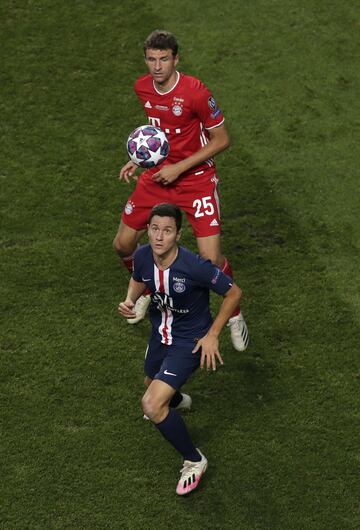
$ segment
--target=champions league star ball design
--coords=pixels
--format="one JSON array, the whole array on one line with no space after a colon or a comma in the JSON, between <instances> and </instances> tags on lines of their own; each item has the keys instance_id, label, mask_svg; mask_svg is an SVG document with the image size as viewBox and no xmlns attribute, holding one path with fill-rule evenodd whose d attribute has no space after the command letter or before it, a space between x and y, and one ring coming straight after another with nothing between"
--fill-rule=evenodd
<instances>
[{"instance_id":1,"label":"champions league star ball design","mask_svg":"<svg viewBox=\"0 0 360 530\"><path fill-rule=\"evenodd\" d=\"M144 168L150 168L159 164L165 160L168 155L170 148L169 143L165 134L161 129L150 125L143 125L131 132L127 141L127 151L132 162Z\"/></svg>"}]
</instances>

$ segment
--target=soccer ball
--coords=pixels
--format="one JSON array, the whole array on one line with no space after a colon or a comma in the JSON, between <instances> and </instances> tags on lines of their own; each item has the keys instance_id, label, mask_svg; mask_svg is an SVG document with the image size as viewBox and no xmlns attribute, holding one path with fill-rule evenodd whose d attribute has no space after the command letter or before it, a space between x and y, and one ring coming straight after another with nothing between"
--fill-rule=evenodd
<instances>
[{"instance_id":1,"label":"soccer ball","mask_svg":"<svg viewBox=\"0 0 360 530\"><path fill-rule=\"evenodd\" d=\"M132 162L144 168L150 168L159 164L165 160L168 155L170 148L169 143L165 134L161 129L150 125L143 125L131 132L127 141L127 151Z\"/></svg>"}]
</instances>

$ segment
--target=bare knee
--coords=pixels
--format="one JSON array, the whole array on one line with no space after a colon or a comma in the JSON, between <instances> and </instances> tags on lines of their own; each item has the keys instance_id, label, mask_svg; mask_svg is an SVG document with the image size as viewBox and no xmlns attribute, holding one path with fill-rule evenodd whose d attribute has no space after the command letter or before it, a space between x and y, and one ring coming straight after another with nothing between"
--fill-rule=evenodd
<instances>
[{"instance_id":1,"label":"bare knee","mask_svg":"<svg viewBox=\"0 0 360 530\"><path fill-rule=\"evenodd\" d=\"M122 258L124 258L133 254L136 249L137 245L136 241L134 242L125 242L122 238L122 237L117 234L113 241L113 247L117 254Z\"/></svg>"},{"instance_id":2,"label":"bare knee","mask_svg":"<svg viewBox=\"0 0 360 530\"><path fill-rule=\"evenodd\" d=\"M145 230L137 230L130 227L125 224L121 221L116 235L113 242L113 246L118 255L122 258L125 258L129 256L132 256L136 249L139 241L141 237Z\"/></svg>"},{"instance_id":3,"label":"bare knee","mask_svg":"<svg viewBox=\"0 0 360 530\"><path fill-rule=\"evenodd\" d=\"M215 265L222 269L224 262L224 258L222 254L221 248L220 235L216 233L216 235L204 237L198 237L197 241L199 253L204 259L209 260Z\"/></svg>"},{"instance_id":4,"label":"bare knee","mask_svg":"<svg viewBox=\"0 0 360 530\"><path fill-rule=\"evenodd\" d=\"M143 412L152 422L157 423L161 422L167 415L169 407L168 406L168 402L164 403L160 401L149 392L146 392L143 397L141 403Z\"/></svg>"},{"instance_id":5,"label":"bare knee","mask_svg":"<svg viewBox=\"0 0 360 530\"><path fill-rule=\"evenodd\" d=\"M151 394L151 393L146 392L143 397L141 402L143 413L147 416L153 421L159 414L160 410L161 409L160 404Z\"/></svg>"}]
</instances>

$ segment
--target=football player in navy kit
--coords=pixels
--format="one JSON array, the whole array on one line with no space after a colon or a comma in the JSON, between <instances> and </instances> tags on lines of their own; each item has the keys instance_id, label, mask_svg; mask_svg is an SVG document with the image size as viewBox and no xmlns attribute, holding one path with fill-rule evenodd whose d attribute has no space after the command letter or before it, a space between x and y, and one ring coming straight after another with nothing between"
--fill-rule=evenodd
<instances>
[{"instance_id":1,"label":"football player in navy kit","mask_svg":"<svg viewBox=\"0 0 360 530\"><path fill-rule=\"evenodd\" d=\"M143 412L155 425L164 437L182 456L184 461L176 491L180 495L185 495L196 488L207 467L207 459L193 443L182 418L176 410L180 405L184 395L179 390L190 376L199 366L208 370L216 370L217 363L224 364L219 349L219 335L241 298L241 289L217 267L208 261L178 245L181 234L182 213L180 209L173 204L163 203L152 208L148 224L148 236L150 244L140 247L135 254L133 275L130 280L126 299L119 304L118 312L127 319L136 317L134 309L137 300L147 288L151 291L150 319L152 327L144 368L147 389L142 400ZM222 296L223 300L216 318L213 321L209 307L209 290L211 290Z\"/></svg>"}]
</instances>

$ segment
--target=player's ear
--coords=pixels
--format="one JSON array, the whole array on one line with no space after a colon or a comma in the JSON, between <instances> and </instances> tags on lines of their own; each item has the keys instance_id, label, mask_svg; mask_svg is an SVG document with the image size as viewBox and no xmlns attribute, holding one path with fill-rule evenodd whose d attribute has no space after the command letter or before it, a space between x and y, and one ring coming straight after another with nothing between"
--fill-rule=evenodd
<instances>
[{"instance_id":1,"label":"player's ear","mask_svg":"<svg viewBox=\"0 0 360 530\"><path fill-rule=\"evenodd\" d=\"M182 233L182 229L181 229L177 232L176 241L178 242L180 240Z\"/></svg>"},{"instance_id":2,"label":"player's ear","mask_svg":"<svg viewBox=\"0 0 360 530\"><path fill-rule=\"evenodd\" d=\"M174 59L174 65L176 66L178 64L179 60L179 55L177 54Z\"/></svg>"}]
</instances>

